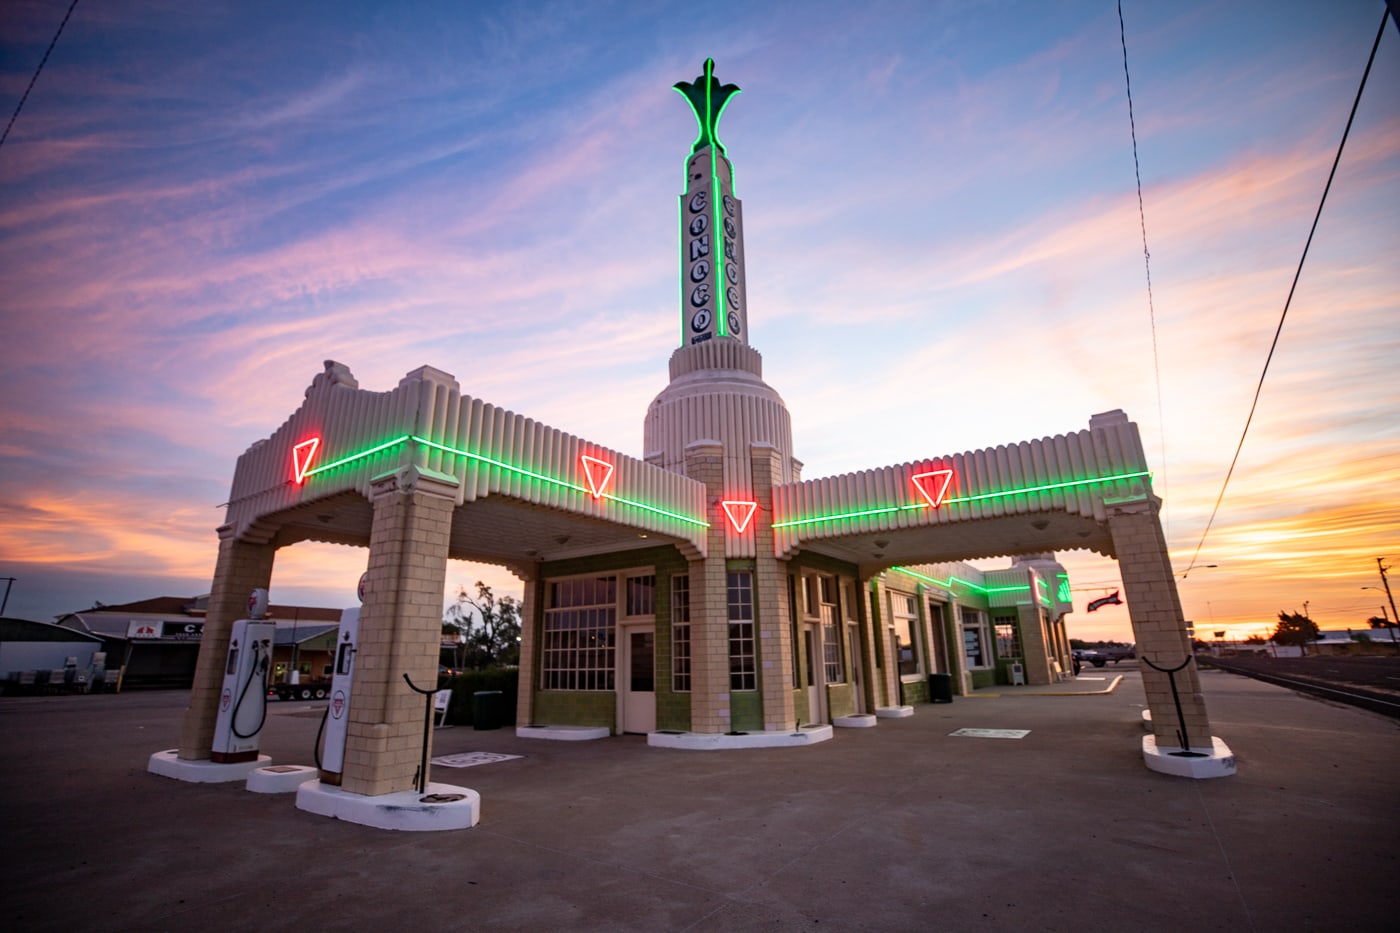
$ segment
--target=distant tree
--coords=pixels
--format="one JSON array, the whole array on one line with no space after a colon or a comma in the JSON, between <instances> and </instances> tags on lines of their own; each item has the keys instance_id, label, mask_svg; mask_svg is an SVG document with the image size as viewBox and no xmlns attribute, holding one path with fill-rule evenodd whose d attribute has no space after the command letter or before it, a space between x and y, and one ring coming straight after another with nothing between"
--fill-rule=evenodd
<instances>
[{"instance_id":1,"label":"distant tree","mask_svg":"<svg viewBox=\"0 0 1400 933\"><path fill-rule=\"evenodd\" d=\"M1256 634L1248 636L1244 641L1245 644L1260 645L1267 643L1264 637Z\"/></svg>"},{"instance_id":2,"label":"distant tree","mask_svg":"<svg viewBox=\"0 0 1400 933\"><path fill-rule=\"evenodd\" d=\"M521 626L519 601L509 595L497 598L484 582L477 581L475 597L470 594L465 586L458 587L455 602L444 612L443 633L458 636L463 643L459 655L459 667L481 668L518 665Z\"/></svg>"},{"instance_id":3,"label":"distant tree","mask_svg":"<svg viewBox=\"0 0 1400 933\"><path fill-rule=\"evenodd\" d=\"M1371 629L1386 629L1394 627L1395 623L1385 617L1371 617L1366 620Z\"/></svg>"},{"instance_id":4,"label":"distant tree","mask_svg":"<svg viewBox=\"0 0 1400 933\"><path fill-rule=\"evenodd\" d=\"M1272 637L1274 642L1281 645L1298 645L1305 653L1307 644L1318 639L1320 635L1318 627L1310 618L1300 613L1287 613L1281 611L1278 615L1279 623Z\"/></svg>"}]
</instances>

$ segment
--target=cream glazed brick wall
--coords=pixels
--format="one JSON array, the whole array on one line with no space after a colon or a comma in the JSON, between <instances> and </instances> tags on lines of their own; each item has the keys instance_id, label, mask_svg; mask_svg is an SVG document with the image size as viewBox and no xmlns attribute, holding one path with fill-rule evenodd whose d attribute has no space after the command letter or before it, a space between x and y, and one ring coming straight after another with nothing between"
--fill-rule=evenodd
<instances>
[{"instance_id":1,"label":"cream glazed brick wall","mask_svg":"<svg viewBox=\"0 0 1400 933\"><path fill-rule=\"evenodd\" d=\"M862 666L861 682L863 693L862 701L866 712L871 712L877 707L887 705L883 699L884 687L878 680L876 662L877 658L875 638L882 637L871 617L864 581L856 576L854 589L856 605L847 608L845 622L856 621L860 642L855 661ZM847 579L842 577L842 602L844 607L847 588ZM888 649L883 649L881 654L888 663Z\"/></svg>"},{"instance_id":2,"label":"cream glazed brick wall","mask_svg":"<svg viewBox=\"0 0 1400 933\"><path fill-rule=\"evenodd\" d=\"M771 731L793 731L796 727L796 716L791 679L791 635L787 579L788 563L775 558L772 527L772 487L781 480L783 454L775 446L754 444L751 449L751 470L754 500L758 503L752 529L756 551L754 590L758 637L757 649L762 697L764 729Z\"/></svg>"},{"instance_id":3,"label":"cream glazed brick wall","mask_svg":"<svg viewBox=\"0 0 1400 933\"><path fill-rule=\"evenodd\" d=\"M898 659L892 656L892 646L890 642L888 615L889 611L889 592L883 574L873 578L874 588L875 611L871 615L870 627L876 637L884 640L886 661L881 669L882 681L878 689L876 706L897 706L901 704ZM870 584L872 580L861 580L861 598L868 603L870 599Z\"/></svg>"},{"instance_id":4,"label":"cream glazed brick wall","mask_svg":"<svg viewBox=\"0 0 1400 933\"><path fill-rule=\"evenodd\" d=\"M420 467L407 467L374 479L370 555L362 612L342 786L348 792L372 796L411 789L422 752L424 697L410 690L402 678L405 673L421 688L435 687L447 555L455 498L455 478Z\"/></svg>"},{"instance_id":5,"label":"cream glazed brick wall","mask_svg":"<svg viewBox=\"0 0 1400 933\"><path fill-rule=\"evenodd\" d=\"M686 476L705 484L707 491L708 557L689 562L691 608L691 732L722 734L730 730L731 719L724 517L719 502L723 495L724 451L718 442L696 441L685 447Z\"/></svg>"},{"instance_id":6,"label":"cream glazed brick wall","mask_svg":"<svg viewBox=\"0 0 1400 933\"><path fill-rule=\"evenodd\" d=\"M1158 515L1158 501L1154 498L1115 504L1110 508L1108 520L1126 596L1139 659L1149 659L1161 667L1173 667L1193 656ZM1155 736L1160 746L1177 746L1179 725L1168 676L1143 664L1141 673ZM1195 659L1173 675L1192 747L1210 747L1211 729L1200 685Z\"/></svg>"},{"instance_id":7,"label":"cream glazed brick wall","mask_svg":"<svg viewBox=\"0 0 1400 933\"><path fill-rule=\"evenodd\" d=\"M1033 685L1051 684L1054 680L1051 663L1053 647L1048 643L1046 629L1042 619L1041 611L1037 605L1017 606L1019 632L1021 639L1021 652L1026 674L1027 683ZM1034 582L1031 593L1035 592Z\"/></svg>"},{"instance_id":8,"label":"cream glazed brick wall","mask_svg":"<svg viewBox=\"0 0 1400 933\"><path fill-rule=\"evenodd\" d=\"M220 544L189 703L183 718L178 757L187 760L201 760L210 758L232 623L247 616L249 598L253 589L269 587L276 549L271 544L236 540L232 525L219 528Z\"/></svg>"},{"instance_id":9,"label":"cream glazed brick wall","mask_svg":"<svg viewBox=\"0 0 1400 933\"><path fill-rule=\"evenodd\" d=\"M536 653L537 633L542 626L542 619L536 619L538 577L533 574L520 574L523 584L523 596L519 609L521 625L517 698L517 725L533 725L533 708L534 688L538 677L536 666L538 662Z\"/></svg>"}]
</instances>

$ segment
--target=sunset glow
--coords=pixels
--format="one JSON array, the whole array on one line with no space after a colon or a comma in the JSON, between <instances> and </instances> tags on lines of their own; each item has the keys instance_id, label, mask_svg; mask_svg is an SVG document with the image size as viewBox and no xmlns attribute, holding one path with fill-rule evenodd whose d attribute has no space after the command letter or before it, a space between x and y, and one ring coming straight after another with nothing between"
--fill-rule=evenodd
<instances>
[{"instance_id":1,"label":"sunset glow","mask_svg":"<svg viewBox=\"0 0 1400 933\"><path fill-rule=\"evenodd\" d=\"M386 391L425 363L454 374L463 392L639 459L646 404L666 385L677 312L677 201L696 124L670 87L708 57L745 92L724 117L723 135L744 215L749 339L789 409L804 479L902 463L949 463L958 452L1087 429L1091 414L1122 408L1141 428L1185 614L1201 636L1265 634L1281 611L1307 611L1323 629L1361 628L1383 611L1376 557L1400 558L1400 31L1386 31L1232 479L1205 538L1385 5L1380 2L1123 4L1152 280L1150 309L1117 15L1113 4L705 4L704 9L510 5L241 4L171 15L168 3L79 4L0 149L0 528L0 576L16 578L6 614L43 620L94 604L208 592L236 458L287 420L326 359L345 363L364 390ZM271 592L276 603L352 606L366 551L301 543L279 553ZM12 115L69 4L57 0L10 4L0 36L0 105ZM1086 606L1123 586L1111 558L1078 551L1058 555L1070 573L1073 638L1131 640L1127 605ZM606 461L589 457L555 477L606 501L619 494ZM521 593L505 569L452 563L448 591L483 579L500 595ZM285 474L311 482L334 446L329 433ZM939 506L937 476L897 505Z\"/></svg>"}]
</instances>

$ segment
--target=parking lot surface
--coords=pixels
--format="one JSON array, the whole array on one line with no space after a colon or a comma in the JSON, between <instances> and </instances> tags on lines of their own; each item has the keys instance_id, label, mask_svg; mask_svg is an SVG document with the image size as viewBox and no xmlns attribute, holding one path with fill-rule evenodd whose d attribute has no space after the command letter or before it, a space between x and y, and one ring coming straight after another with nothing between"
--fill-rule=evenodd
<instances>
[{"instance_id":1,"label":"parking lot surface","mask_svg":"<svg viewBox=\"0 0 1400 933\"><path fill-rule=\"evenodd\" d=\"M0 921L7 929L239 930L759 930L1390 930L1400 915L1400 722L1219 671L1201 672L1215 731L1238 757L1237 776L1195 782L1147 771L1140 756L1142 687L1134 669L1124 676L1117 690L1057 696L1007 691L917 708L913 718L880 721L878 728L837 730L834 740L806 748L697 752L649 748L640 736L562 743L520 739L510 730L441 729L435 733L433 755L484 752L521 756L463 769L433 768L432 780L474 788L483 796L479 826L449 833L393 833L303 813L287 795L251 794L239 784L188 785L146 773L148 755L175 745L186 695L176 692L0 699L0 808L6 840ZM323 703L272 703L261 749L279 763L308 765ZM1026 731L1019 739L954 736L958 729Z\"/></svg>"}]
</instances>

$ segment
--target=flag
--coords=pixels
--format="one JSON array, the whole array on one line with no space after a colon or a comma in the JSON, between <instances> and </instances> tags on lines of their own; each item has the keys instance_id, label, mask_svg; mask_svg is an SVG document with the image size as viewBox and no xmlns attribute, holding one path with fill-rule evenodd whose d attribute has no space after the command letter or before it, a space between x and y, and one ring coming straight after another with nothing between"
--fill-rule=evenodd
<instances>
[{"instance_id":1,"label":"flag","mask_svg":"<svg viewBox=\"0 0 1400 933\"><path fill-rule=\"evenodd\" d=\"M1123 602L1119 595L1119 591L1115 590L1112 594L1102 597L1090 601L1087 607L1087 612L1092 612L1106 605L1121 605Z\"/></svg>"}]
</instances>

